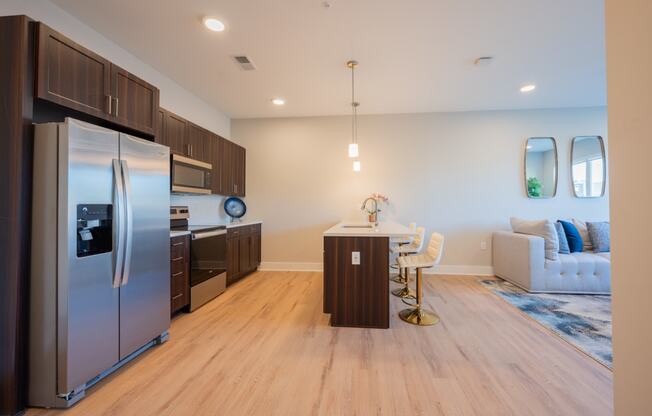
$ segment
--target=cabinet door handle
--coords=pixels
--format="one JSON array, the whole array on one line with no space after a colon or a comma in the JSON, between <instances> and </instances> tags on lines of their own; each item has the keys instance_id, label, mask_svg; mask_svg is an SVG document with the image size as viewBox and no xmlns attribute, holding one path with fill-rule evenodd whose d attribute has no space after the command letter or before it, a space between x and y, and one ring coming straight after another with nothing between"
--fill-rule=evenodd
<instances>
[{"instance_id":1,"label":"cabinet door handle","mask_svg":"<svg viewBox=\"0 0 652 416\"><path fill-rule=\"evenodd\" d=\"M178 294L172 297L172 300L175 300L181 297L182 295L183 297L183 293L179 293L181 294Z\"/></svg>"},{"instance_id":2,"label":"cabinet door handle","mask_svg":"<svg viewBox=\"0 0 652 416\"><path fill-rule=\"evenodd\" d=\"M184 242L176 242L178 243L173 243L172 246L176 246L174 247L184 245Z\"/></svg>"},{"instance_id":3,"label":"cabinet door handle","mask_svg":"<svg viewBox=\"0 0 652 416\"><path fill-rule=\"evenodd\" d=\"M113 100L111 95L107 95L108 103L108 113L109 115L112 114L112 100Z\"/></svg>"},{"instance_id":4,"label":"cabinet door handle","mask_svg":"<svg viewBox=\"0 0 652 416\"><path fill-rule=\"evenodd\" d=\"M172 276L173 278L177 276L181 275L185 272L182 271L177 273L172 274Z\"/></svg>"},{"instance_id":5,"label":"cabinet door handle","mask_svg":"<svg viewBox=\"0 0 652 416\"><path fill-rule=\"evenodd\" d=\"M118 117L119 115L119 100L116 96L115 101L115 116Z\"/></svg>"}]
</instances>

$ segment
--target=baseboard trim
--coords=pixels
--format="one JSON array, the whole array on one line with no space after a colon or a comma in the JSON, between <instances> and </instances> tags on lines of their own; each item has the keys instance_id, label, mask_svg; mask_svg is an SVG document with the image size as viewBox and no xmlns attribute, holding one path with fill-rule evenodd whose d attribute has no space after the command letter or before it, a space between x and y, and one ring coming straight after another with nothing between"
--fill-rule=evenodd
<instances>
[{"instance_id":1,"label":"baseboard trim","mask_svg":"<svg viewBox=\"0 0 652 416\"><path fill-rule=\"evenodd\" d=\"M494 276L494 271L492 266L474 265L439 265L432 268L424 269L424 274L431 275L465 275L488 276Z\"/></svg>"},{"instance_id":2,"label":"baseboard trim","mask_svg":"<svg viewBox=\"0 0 652 416\"><path fill-rule=\"evenodd\" d=\"M319 272L323 271L323 267L322 263L314 262L316 263L306 262L261 262L259 269L261 271L298 271L315 272Z\"/></svg>"},{"instance_id":3,"label":"baseboard trim","mask_svg":"<svg viewBox=\"0 0 652 416\"><path fill-rule=\"evenodd\" d=\"M435 267L424 270L424 274L433 275L466 275L489 276L494 276L493 266L469 265L440 265ZM258 269L262 271L295 271L320 272L324 269L322 263L313 262L262 262Z\"/></svg>"}]
</instances>

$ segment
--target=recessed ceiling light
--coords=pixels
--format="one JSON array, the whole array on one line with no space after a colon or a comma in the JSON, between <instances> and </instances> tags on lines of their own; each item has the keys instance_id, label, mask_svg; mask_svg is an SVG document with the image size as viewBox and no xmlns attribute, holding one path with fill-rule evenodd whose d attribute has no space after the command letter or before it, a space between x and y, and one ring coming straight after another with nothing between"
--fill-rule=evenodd
<instances>
[{"instance_id":1,"label":"recessed ceiling light","mask_svg":"<svg viewBox=\"0 0 652 416\"><path fill-rule=\"evenodd\" d=\"M204 17L203 19L203 23L205 27L212 31L219 32L223 31L225 28L224 24L221 21L214 17Z\"/></svg>"},{"instance_id":2,"label":"recessed ceiling light","mask_svg":"<svg viewBox=\"0 0 652 416\"><path fill-rule=\"evenodd\" d=\"M275 98L271 100L274 105L280 106L285 104L285 100L281 98Z\"/></svg>"},{"instance_id":3,"label":"recessed ceiling light","mask_svg":"<svg viewBox=\"0 0 652 416\"><path fill-rule=\"evenodd\" d=\"M520 88L520 91L524 93L529 92L530 92L536 89L536 85L532 84L527 84L529 85L525 85Z\"/></svg>"}]
</instances>

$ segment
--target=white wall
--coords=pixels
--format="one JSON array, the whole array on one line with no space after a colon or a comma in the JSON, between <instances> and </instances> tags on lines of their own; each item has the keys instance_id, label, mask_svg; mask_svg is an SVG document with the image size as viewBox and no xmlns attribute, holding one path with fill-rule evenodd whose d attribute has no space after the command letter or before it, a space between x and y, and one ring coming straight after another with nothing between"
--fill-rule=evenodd
<instances>
[{"instance_id":1,"label":"white wall","mask_svg":"<svg viewBox=\"0 0 652 416\"><path fill-rule=\"evenodd\" d=\"M650 348L652 344L652 270L650 266L650 247L652 200L649 169L652 146L650 123L652 119L652 49L649 44L652 37L652 3L648 0L606 0L606 22L608 91L611 175L612 263L615 414L621 416L650 414L652 407L651 381L652 367Z\"/></svg>"},{"instance_id":2,"label":"white wall","mask_svg":"<svg viewBox=\"0 0 652 416\"><path fill-rule=\"evenodd\" d=\"M232 132L247 149L247 200L250 216L265 220L263 240L263 262L266 267L318 268L323 254L321 232L343 218L359 216L361 201L372 192L380 192L390 197L390 204L380 216L406 223L414 221L427 227L427 232L440 231L447 237L441 272L491 273L491 232L507 228L510 214L530 218L557 218L575 216L590 220L608 219L608 198L582 200L573 197L570 176L570 141L576 135L602 135L606 142L607 124L605 108L575 109L415 114L361 116L359 122L359 130L362 171L354 174L347 153L351 124L350 117L330 117L232 120ZM525 195L523 153L527 137L556 137L559 151L559 186L556 199L529 200ZM480 241L487 241L487 250L481 250Z\"/></svg>"},{"instance_id":3,"label":"white wall","mask_svg":"<svg viewBox=\"0 0 652 416\"><path fill-rule=\"evenodd\" d=\"M51 27L91 50L158 87L160 91L160 100L161 106L182 116L187 119L224 137L230 138L230 118L218 109L210 106L206 102L184 89L172 80L100 34L82 22L47 0L1 0L0 5L0 15L13 15L24 14Z\"/></svg>"}]
</instances>

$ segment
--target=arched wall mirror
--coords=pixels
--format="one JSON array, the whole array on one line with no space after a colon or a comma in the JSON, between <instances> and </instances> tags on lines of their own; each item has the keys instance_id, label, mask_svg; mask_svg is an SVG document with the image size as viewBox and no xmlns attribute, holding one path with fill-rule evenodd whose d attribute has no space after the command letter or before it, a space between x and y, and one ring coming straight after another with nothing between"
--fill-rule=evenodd
<instances>
[{"instance_id":1,"label":"arched wall mirror","mask_svg":"<svg viewBox=\"0 0 652 416\"><path fill-rule=\"evenodd\" d=\"M598 136L579 136L573 138L571 149L571 170L573 189L575 196L579 198L594 198L601 197L605 194L606 176L606 160L604 144L602 137Z\"/></svg>"},{"instance_id":2,"label":"arched wall mirror","mask_svg":"<svg viewBox=\"0 0 652 416\"><path fill-rule=\"evenodd\" d=\"M525 187L528 198L551 198L556 195L558 176L558 160L556 143L554 138L550 137L535 137L527 139L525 153Z\"/></svg>"}]
</instances>

